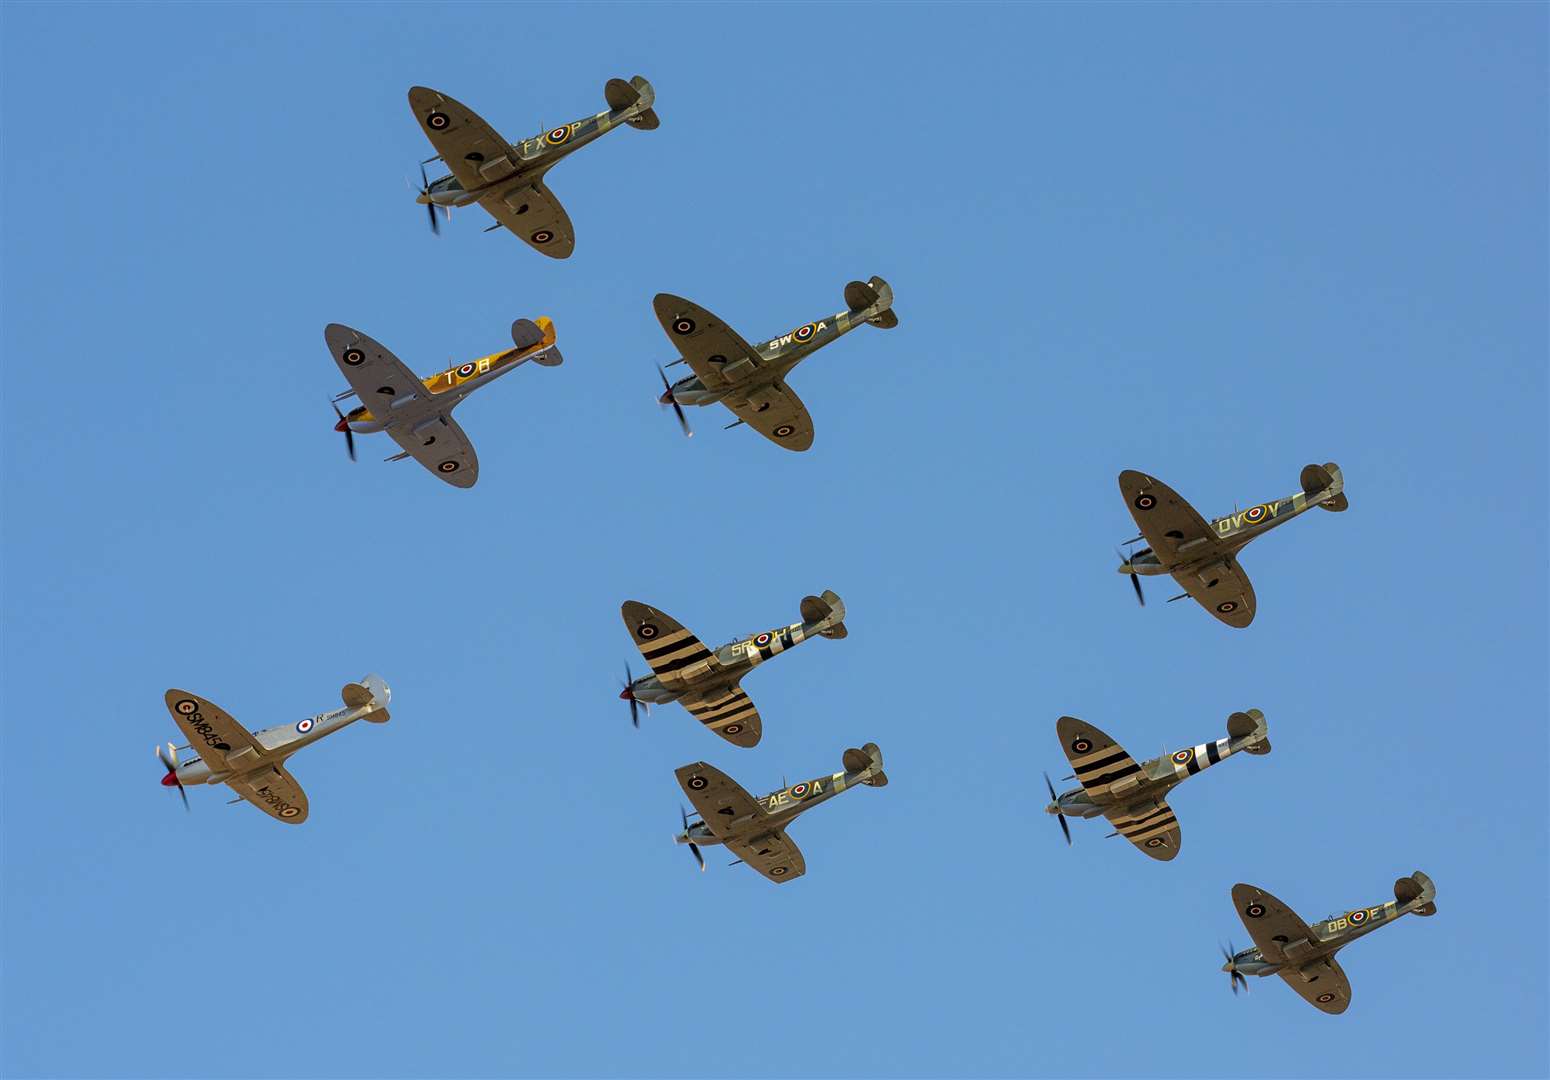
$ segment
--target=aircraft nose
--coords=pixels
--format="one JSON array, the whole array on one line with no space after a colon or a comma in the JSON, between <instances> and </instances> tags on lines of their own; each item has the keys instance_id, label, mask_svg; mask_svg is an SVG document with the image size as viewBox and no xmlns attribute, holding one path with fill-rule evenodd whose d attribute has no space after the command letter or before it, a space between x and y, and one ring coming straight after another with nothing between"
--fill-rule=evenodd
<instances>
[{"instance_id":1,"label":"aircraft nose","mask_svg":"<svg viewBox=\"0 0 1550 1080\"><path fill-rule=\"evenodd\" d=\"M618 696L622 700L631 700L633 697L633 689L630 687L625 687Z\"/></svg>"},{"instance_id":2,"label":"aircraft nose","mask_svg":"<svg viewBox=\"0 0 1550 1080\"><path fill-rule=\"evenodd\" d=\"M176 775L172 772L166 772L160 781L163 786L173 787L177 785Z\"/></svg>"},{"instance_id":3,"label":"aircraft nose","mask_svg":"<svg viewBox=\"0 0 1550 1080\"><path fill-rule=\"evenodd\" d=\"M673 403L673 390L670 388L664 390L658 399L658 403L662 405L668 405Z\"/></svg>"},{"instance_id":4,"label":"aircraft nose","mask_svg":"<svg viewBox=\"0 0 1550 1080\"><path fill-rule=\"evenodd\" d=\"M336 423L334 430L338 432L344 432L348 430L348 420L342 416Z\"/></svg>"},{"instance_id":5,"label":"aircraft nose","mask_svg":"<svg viewBox=\"0 0 1550 1080\"><path fill-rule=\"evenodd\" d=\"M1059 804L1051 802L1045 808L1045 813L1052 815L1056 815L1060 813Z\"/></svg>"},{"instance_id":6,"label":"aircraft nose","mask_svg":"<svg viewBox=\"0 0 1550 1080\"><path fill-rule=\"evenodd\" d=\"M1233 969L1233 962L1230 960L1223 964L1220 970L1225 973L1230 973Z\"/></svg>"}]
</instances>

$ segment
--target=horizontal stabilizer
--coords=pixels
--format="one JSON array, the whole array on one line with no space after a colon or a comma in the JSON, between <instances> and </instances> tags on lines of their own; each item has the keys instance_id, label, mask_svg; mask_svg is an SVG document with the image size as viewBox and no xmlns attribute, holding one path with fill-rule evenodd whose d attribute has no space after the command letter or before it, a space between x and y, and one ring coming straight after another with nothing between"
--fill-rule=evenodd
<instances>
[{"instance_id":1,"label":"horizontal stabilizer","mask_svg":"<svg viewBox=\"0 0 1550 1080\"><path fill-rule=\"evenodd\" d=\"M627 82L621 79L610 79L605 86L605 99L611 110L620 111L636 108L635 114L624 121L631 126L643 130L652 130L659 126L660 120L651 108L654 103L654 90L649 81L638 75Z\"/></svg>"},{"instance_id":2,"label":"horizontal stabilizer","mask_svg":"<svg viewBox=\"0 0 1550 1080\"><path fill-rule=\"evenodd\" d=\"M364 677L359 681L346 684L342 689L341 694L344 704L350 708L372 708L363 718L375 722L384 722L390 718L387 709L392 693L384 680L380 676L372 674Z\"/></svg>"},{"instance_id":3,"label":"horizontal stabilizer","mask_svg":"<svg viewBox=\"0 0 1550 1080\"><path fill-rule=\"evenodd\" d=\"M1253 739L1254 741L1244 748L1247 752L1255 754L1265 754L1270 752L1271 748L1267 735L1268 726L1262 712L1257 709L1251 709L1245 712L1236 712L1229 717L1227 724L1228 735L1235 739Z\"/></svg>"},{"instance_id":4,"label":"horizontal stabilizer","mask_svg":"<svg viewBox=\"0 0 1550 1080\"><path fill-rule=\"evenodd\" d=\"M801 601L800 610L804 622L811 624L822 624L817 627L817 633L828 638L839 639L846 637L848 632L842 623L846 613L845 605L839 596L831 590L825 590L821 596L808 596Z\"/></svg>"},{"instance_id":5,"label":"horizontal stabilizer","mask_svg":"<svg viewBox=\"0 0 1550 1080\"><path fill-rule=\"evenodd\" d=\"M843 763L847 772L864 774L859 777L861 783L874 787L887 786L888 779L882 768L883 764L882 752L876 743L868 742L861 749L852 748L845 750L843 757Z\"/></svg>"},{"instance_id":6,"label":"horizontal stabilizer","mask_svg":"<svg viewBox=\"0 0 1550 1080\"><path fill-rule=\"evenodd\" d=\"M867 282L853 281L846 285L844 294L847 307L851 314L865 319L871 325L884 329L890 329L898 325L898 317L892 312L893 296L892 289L884 279L874 276Z\"/></svg>"},{"instance_id":7,"label":"horizontal stabilizer","mask_svg":"<svg viewBox=\"0 0 1550 1080\"><path fill-rule=\"evenodd\" d=\"M1319 503L1321 507L1332 512L1339 512L1348 509L1349 503L1343 491L1343 475L1338 465L1331 462L1322 466L1311 464L1305 466L1300 475L1300 483L1303 491L1310 499L1322 495L1328 496Z\"/></svg>"},{"instance_id":8,"label":"horizontal stabilizer","mask_svg":"<svg viewBox=\"0 0 1550 1080\"><path fill-rule=\"evenodd\" d=\"M1434 901L1437 889L1429 877L1420 871L1414 871L1411 876L1399 878L1395 883L1394 889L1396 900L1402 906L1420 900L1419 905L1412 910L1415 915L1429 916L1435 914L1436 908Z\"/></svg>"}]
</instances>

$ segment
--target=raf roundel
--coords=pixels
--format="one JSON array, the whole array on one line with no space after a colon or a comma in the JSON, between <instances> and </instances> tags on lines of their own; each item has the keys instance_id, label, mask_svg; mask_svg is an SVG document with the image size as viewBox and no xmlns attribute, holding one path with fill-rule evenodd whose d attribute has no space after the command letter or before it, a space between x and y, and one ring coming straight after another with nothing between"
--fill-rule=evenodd
<instances>
[{"instance_id":1,"label":"raf roundel","mask_svg":"<svg viewBox=\"0 0 1550 1080\"><path fill-rule=\"evenodd\" d=\"M428 126L435 130L441 131L449 127L450 123L450 119L446 114L439 112L431 112L428 116L426 122Z\"/></svg>"},{"instance_id":2,"label":"raf roundel","mask_svg":"<svg viewBox=\"0 0 1550 1080\"><path fill-rule=\"evenodd\" d=\"M1331 992L1325 992L1317 996L1316 1000L1320 1003L1328 1003L1334 1000L1335 994Z\"/></svg>"},{"instance_id":3,"label":"raf roundel","mask_svg":"<svg viewBox=\"0 0 1550 1080\"><path fill-rule=\"evenodd\" d=\"M1145 510L1149 510L1156 505L1156 500L1154 496L1146 493L1142 493L1133 500L1133 505L1138 509Z\"/></svg>"},{"instance_id":4,"label":"raf roundel","mask_svg":"<svg viewBox=\"0 0 1550 1080\"><path fill-rule=\"evenodd\" d=\"M770 870L771 876L783 876L787 871L787 867L775 867Z\"/></svg>"},{"instance_id":5,"label":"raf roundel","mask_svg":"<svg viewBox=\"0 0 1550 1080\"><path fill-rule=\"evenodd\" d=\"M1230 613L1236 610L1239 605L1234 601L1225 601L1217 605L1216 609L1219 613L1226 614Z\"/></svg>"},{"instance_id":6,"label":"raf roundel","mask_svg":"<svg viewBox=\"0 0 1550 1080\"><path fill-rule=\"evenodd\" d=\"M554 235L552 231L545 229L540 229L531 234L530 239L532 243L542 245L553 241Z\"/></svg>"},{"instance_id":7,"label":"raf roundel","mask_svg":"<svg viewBox=\"0 0 1550 1080\"><path fill-rule=\"evenodd\" d=\"M1248 917L1257 919L1262 917L1265 913L1265 909L1263 905L1257 902L1253 902L1245 908L1245 913Z\"/></svg>"},{"instance_id":8,"label":"raf roundel","mask_svg":"<svg viewBox=\"0 0 1550 1080\"><path fill-rule=\"evenodd\" d=\"M769 644L771 640L771 635L767 631L756 636L754 643L758 646L765 646Z\"/></svg>"},{"instance_id":9,"label":"raf roundel","mask_svg":"<svg viewBox=\"0 0 1550 1080\"><path fill-rule=\"evenodd\" d=\"M1073 752L1080 754L1084 754L1091 750L1092 744L1086 737L1079 737L1070 744Z\"/></svg>"},{"instance_id":10,"label":"raf roundel","mask_svg":"<svg viewBox=\"0 0 1550 1080\"><path fill-rule=\"evenodd\" d=\"M569 139L571 132L569 125L556 128L546 133L545 139L548 144L554 146L560 145Z\"/></svg>"},{"instance_id":11,"label":"raf roundel","mask_svg":"<svg viewBox=\"0 0 1550 1080\"><path fill-rule=\"evenodd\" d=\"M708 781L702 776L696 775L690 777L686 785L693 790L699 791L707 787Z\"/></svg>"},{"instance_id":12,"label":"raf roundel","mask_svg":"<svg viewBox=\"0 0 1550 1080\"><path fill-rule=\"evenodd\" d=\"M736 735L742 732L743 728L741 724L735 723L727 725L723 730L726 735Z\"/></svg>"},{"instance_id":13,"label":"raf roundel","mask_svg":"<svg viewBox=\"0 0 1550 1080\"><path fill-rule=\"evenodd\" d=\"M1175 763L1182 764L1187 764L1193 755L1193 749L1184 749L1174 753L1171 758Z\"/></svg>"},{"instance_id":14,"label":"raf roundel","mask_svg":"<svg viewBox=\"0 0 1550 1080\"><path fill-rule=\"evenodd\" d=\"M466 363L455 370L458 377L466 379L473 375L477 369L477 365L473 363Z\"/></svg>"},{"instance_id":15,"label":"raf roundel","mask_svg":"<svg viewBox=\"0 0 1550 1080\"><path fill-rule=\"evenodd\" d=\"M442 462L437 466L437 470L443 474L450 474L456 472L460 467L460 463L454 459L449 459Z\"/></svg>"},{"instance_id":16,"label":"raf roundel","mask_svg":"<svg viewBox=\"0 0 1550 1080\"><path fill-rule=\"evenodd\" d=\"M180 715L185 716L189 716L195 713L198 707L196 702L190 699L180 699L174 706L175 711Z\"/></svg>"},{"instance_id":17,"label":"raf roundel","mask_svg":"<svg viewBox=\"0 0 1550 1080\"><path fill-rule=\"evenodd\" d=\"M643 639L651 639L658 635L658 629L656 625L650 622L642 621L637 628L637 635Z\"/></svg>"},{"instance_id":18,"label":"raf roundel","mask_svg":"<svg viewBox=\"0 0 1550 1080\"><path fill-rule=\"evenodd\" d=\"M809 323L797 329L793 332L793 336L796 341L800 343L810 340L816 331L816 324Z\"/></svg>"},{"instance_id":19,"label":"raf roundel","mask_svg":"<svg viewBox=\"0 0 1550 1080\"><path fill-rule=\"evenodd\" d=\"M789 795L794 799L800 800L808 794L809 788L806 783L800 783L793 786L789 791Z\"/></svg>"},{"instance_id":20,"label":"raf roundel","mask_svg":"<svg viewBox=\"0 0 1550 1080\"><path fill-rule=\"evenodd\" d=\"M315 722L314 718L308 718L301 721L296 724L296 729L298 733L304 734L312 730Z\"/></svg>"},{"instance_id":21,"label":"raf roundel","mask_svg":"<svg viewBox=\"0 0 1550 1080\"><path fill-rule=\"evenodd\" d=\"M1243 515L1245 520L1251 523L1255 523L1261 520L1267 514L1267 508L1263 504L1250 507Z\"/></svg>"},{"instance_id":22,"label":"raf roundel","mask_svg":"<svg viewBox=\"0 0 1550 1080\"><path fill-rule=\"evenodd\" d=\"M788 437L794 433L795 429L792 425L787 424L783 424L778 426L773 430L773 434L779 438L784 438Z\"/></svg>"},{"instance_id":23,"label":"raf roundel","mask_svg":"<svg viewBox=\"0 0 1550 1080\"><path fill-rule=\"evenodd\" d=\"M1349 921L1352 925L1359 925L1365 922L1368 916L1367 911L1363 910L1350 912Z\"/></svg>"},{"instance_id":24,"label":"raf roundel","mask_svg":"<svg viewBox=\"0 0 1550 1080\"><path fill-rule=\"evenodd\" d=\"M691 334L696 328L696 323L691 319L687 317L680 317L673 322L673 331L681 336Z\"/></svg>"},{"instance_id":25,"label":"raf roundel","mask_svg":"<svg viewBox=\"0 0 1550 1080\"><path fill-rule=\"evenodd\" d=\"M344 351L342 358L345 363L350 366L359 366L365 359L364 352L360 349L356 347L352 347Z\"/></svg>"},{"instance_id":26,"label":"raf roundel","mask_svg":"<svg viewBox=\"0 0 1550 1080\"><path fill-rule=\"evenodd\" d=\"M300 813L300 808L293 806L287 806L279 812L282 818L292 818L296 816Z\"/></svg>"}]
</instances>

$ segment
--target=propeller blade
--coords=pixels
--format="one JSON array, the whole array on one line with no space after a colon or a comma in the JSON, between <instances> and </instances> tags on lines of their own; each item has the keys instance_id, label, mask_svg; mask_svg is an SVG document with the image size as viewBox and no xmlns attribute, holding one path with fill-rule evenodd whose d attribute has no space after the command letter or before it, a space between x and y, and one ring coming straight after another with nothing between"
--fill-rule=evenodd
<instances>
[{"instance_id":1,"label":"propeller blade","mask_svg":"<svg viewBox=\"0 0 1550 1080\"><path fill-rule=\"evenodd\" d=\"M157 759L164 765L167 775L163 780L165 786L167 777L171 778L172 784L167 786L176 786L186 812L191 810L184 786L178 778L175 754L170 755L164 755L162 745L157 745L156 750ZM168 742L167 746L170 754L172 744Z\"/></svg>"},{"instance_id":2,"label":"propeller blade","mask_svg":"<svg viewBox=\"0 0 1550 1080\"><path fill-rule=\"evenodd\" d=\"M690 851L697 861L700 871L704 873L706 866L704 858L697 845L691 842L688 845Z\"/></svg>"},{"instance_id":3,"label":"propeller blade","mask_svg":"<svg viewBox=\"0 0 1550 1080\"><path fill-rule=\"evenodd\" d=\"M1127 570L1138 600L1139 604L1144 607L1145 601L1138 575L1134 572L1133 563L1133 553L1121 553L1117 547L1115 552L1121 559Z\"/></svg>"},{"instance_id":4,"label":"propeller blade","mask_svg":"<svg viewBox=\"0 0 1550 1080\"><path fill-rule=\"evenodd\" d=\"M338 418L337 429L342 431L346 438L348 455L352 462L356 461L356 455L353 434L344 415L336 403L332 406Z\"/></svg>"},{"instance_id":5,"label":"propeller blade","mask_svg":"<svg viewBox=\"0 0 1550 1080\"><path fill-rule=\"evenodd\" d=\"M439 222L437 218L435 205L432 203L427 203L428 218L432 233L439 236L440 228Z\"/></svg>"},{"instance_id":6,"label":"propeller blade","mask_svg":"<svg viewBox=\"0 0 1550 1080\"><path fill-rule=\"evenodd\" d=\"M692 437L692 433L683 410L681 406L672 395L672 385L665 373L664 369L659 364L659 371L664 387L664 393L661 403L671 405L679 422L681 429L686 437Z\"/></svg>"},{"instance_id":7,"label":"propeller blade","mask_svg":"<svg viewBox=\"0 0 1550 1080\"><path fill-rule=\"evenodd\" d=\"M1129 575L1137 597L1139 605L1145 607L1145 600L1138 574L1133 573Z\"/></svg>"},{"instance_id":8,"label":"propeller blade","mask_svg":"<svg viewBox=\"0 0 1550 1080\"><path fill-rule=\"evenodd\" d=\"M620 696L629 702L633 727L639 729L639 718L640 704L635 697L633 691L634 680L630 667L627 661L626 666L626 680L622 685L623 689Z\"/></svg>"},{"instance_id":9,"label":"propeller blade","mask_svg":"<svg viewBox=\"0 0 1550 1080\"><path fill-rule=\"evenodd\" d=\"M1064 814L1057 813L1055 815L1069 847L1072 843L1072 837ZM1052 803L1058 803L1058 798L1052 783L1046 771L1044 777Z\"/></svg>"}]
</instances>

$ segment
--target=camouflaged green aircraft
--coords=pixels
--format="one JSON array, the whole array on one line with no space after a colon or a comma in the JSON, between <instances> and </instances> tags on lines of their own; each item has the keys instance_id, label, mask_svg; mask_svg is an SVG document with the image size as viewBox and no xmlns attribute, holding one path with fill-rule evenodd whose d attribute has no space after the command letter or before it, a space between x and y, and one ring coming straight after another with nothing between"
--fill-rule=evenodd
<instances>
[{"instance_id":1,"label":"camouflaged green aircraft","mask_svg":"<svg viewBox=\"0 0 1550 1080\"><path fill-rule=\"evenodd\" d=\"M1057 735L1082 787L1057 796L1047 773L1045 777L1051 800L1045 812L1056 816L1069 845L1072 837L1065 818L1105 816L1116 830L1111 836L1123 836L1147 855L1160 861L1170 861L1179 853L1181 832L1165 796L1182 781L1239 751L1260 755L1271 752L1265 718L1258 709L1232 713L1227 722L1228 737L1186 748L1137 764L1114 740L1091 724L1065 715L1057 721Z\"/></svg>"},{"instance_id":2,"label":"camouflaged green aircraft","mask_svg":"<svg viewBox=\"0 0 1550 1080\"><path fill-rule=\"evenodd\" d=\"M497 220L486 232L504 226L539 252L559 260L570 256L574 249L574 231L567 213L544 182L545 175L557 162L621 124L648 131L659 126L651 83L637 75L630 80L610 79L604 88L607 110L510 145L470 108L444 94L418 85L408 92L409 105L437 153L421 165L422 186L415 201L427 206L432 232L438 232L437 207L450 217L451 208L477 203ZM440 159L451 171L451 175L428 181L423 165Z\"/></svg>"},{"instance_id":3,"label":"camouflaged green aircraft","mask_svg":"<svg viewBox=\"0 0 1550 1080\"><path fill-rule=\"evenodd\" d=\"M635 601L623 602L621 616L653 674L635 680L627 663L625 683L619 697L630 702L632 722L639 727L639 706L678 701L708 728L738 747L753 747L761 740L761 718L739 683L752 668L816 635L831 639L846 638L845 606L837 594L827 590L820 596L807 596L800 602L801 622L763 632L720 646L714 653L681 624L654 607Z\"/></svg>"},{"instance_id":4,"label":"camouflaged green aircraft","mask_svg":"<svg viewBox=\"0 0 1550 1080\"><path fill-rule=\"evenodd\" d=\"M1250 541L1316 506L1338 513L1348 508L1341 471L1334 463L1306 465L1300 476L1301 492L1206 522L1185 500L1165 484L1141 472L1126 470L1119 475L1119 486L1142 534L1126 544L1145 540L1149 546L1123 558L1119 573L1130 575L1139 602L1145 604L1139 577L1169 573L1186 591L1169 601L1192 597L1225 624L1237 628L1247 627L1253 620L1256 607L1254 590L1235 557Z\"/></svg>"},{"instance_id":5,"label":"camouflaged green aircraft","mask_svg":"<svg viewBox=\"0 0 1550 1080\"><path fill-rule=\"evenodd\" d=\"M886 281L874 275L867 283L852 280L843 290L847 310L805 324L753 347L726 324L692 301L666 293L658 294L653 302L657 317L682 356L672 364L687 363L694 373L672 384L660 367L663 389L658 403L672 407L685 435L692 435L682 406L702 406L721 402L738 417L728 428L746 424L778 445L797 452L810 448L815 434L809 413L785 380L790 371L807 356L864 323L888 330L899 325L892 308L893 293Z\"/></svg>"},{"instance_id":6,"label":"camouflaged green aircraft","mask_svg":"<svg viewBox=\"0 0 1550 1080\"><path fill-rule=\"evenodd\" d=\"M879 746L869 742L862 749L848 748L843 755L843 771L797 783L757 799L723 773L702 761L680 767L675 774L701 820L691 823L688 811L682 811L682 830L674 840L688 846L703 872L705 865L700 846L721 843L739 857L732 865L742 861L776 884L804 875L806 867L801 852L783 830L796 816L858 784L878 788L888 783Z\"/></svg>"},{"instance_id":7,"label":"camouflaged green aircraft","mask_svg":"<svg viewBox=\"0 0 1550 1080\"><path fill-rule=\"evenodd\" d=\"M1247 991L1246 975L1263 976L1278 974L1303 999L1326 1014L1342 1014L1350 1004L1351 987L1334 954L1356 939L1408 913L1427 917L1436 913L1434 884L1424 873L1417 871L1394 882L1394 900L1377 905L1334 914L1309 927L1283 902L1255 886L1239 883L1232 888L1232 900L1255 945L1238 953L1229 946L1222 948L1226 961L1221 970L1229 974L1235 995L1241 982Z\"/></svg>"}]
</instances>

